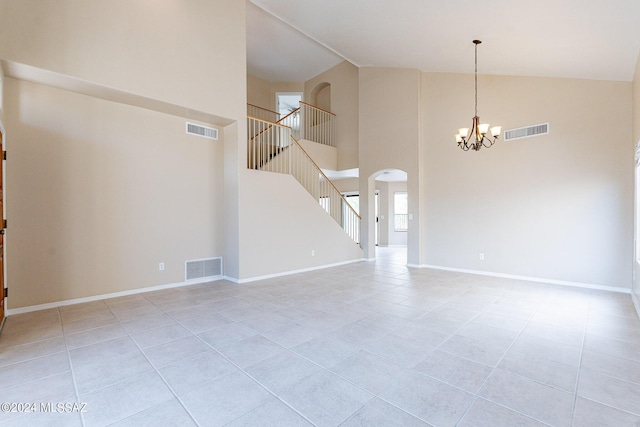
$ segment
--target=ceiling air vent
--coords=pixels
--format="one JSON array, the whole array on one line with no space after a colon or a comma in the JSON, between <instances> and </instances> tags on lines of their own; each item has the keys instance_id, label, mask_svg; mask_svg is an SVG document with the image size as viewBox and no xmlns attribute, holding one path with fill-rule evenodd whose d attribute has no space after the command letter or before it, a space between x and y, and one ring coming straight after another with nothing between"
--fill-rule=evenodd
<instances>
[{"instance_id":1,"label":"ceiling air vent","mask_svg":"<svg viewBox=\"0 0 640 427\"><path fill-rule=\"evenodd\" d=\"M545 124L540 124L519 128L504 131L504 140L508 141L525 138L536 136L549 134L549 123L543 123Z\"/></svg>"},{"instance_id":2,"label":"ceiling air vent","mask_svg":"<svg viewBox=\"0 0 640 427\"><path fill-rule=\"evenodd\" d=\"M186 125L186 133L189 134L204 137L209 139L218 140L218 130L214 128L204 126L193 123L187 122Z\"/></svg>"}]
</instances>

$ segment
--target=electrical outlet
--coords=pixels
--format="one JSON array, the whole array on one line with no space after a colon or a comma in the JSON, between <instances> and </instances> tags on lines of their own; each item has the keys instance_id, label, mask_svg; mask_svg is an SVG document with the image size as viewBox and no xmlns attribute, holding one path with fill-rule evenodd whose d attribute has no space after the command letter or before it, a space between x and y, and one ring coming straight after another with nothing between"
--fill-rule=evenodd
<instances>
[{"instance_id":1,"label":"electrical outlet","mask_svg":"<svg viewBox=\"0 0 640 427\"><path fill-rule=\"evenodd\" d=\"M481 261L485 260L485 254L483 253L479 253L479 260Z\"/></svg>"},{"instance_id":2,"label":"electrical outlet","mask_svg":"<svg viewBox=\"0 0 640 427\"><path fill-rule=\"evenodd\" d=\"M160 271L164 271L165 269L165 265L162 261L161 264L160 262L158 266L159 270Z\"/></svg>"}]
</instances>

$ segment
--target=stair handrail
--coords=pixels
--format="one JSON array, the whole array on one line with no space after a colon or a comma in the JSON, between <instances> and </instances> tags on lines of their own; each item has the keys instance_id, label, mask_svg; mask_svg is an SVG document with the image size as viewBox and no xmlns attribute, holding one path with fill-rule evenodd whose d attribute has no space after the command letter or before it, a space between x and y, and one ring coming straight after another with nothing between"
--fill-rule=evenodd
<instances>
[{"instance_id":1,"label":"stair handrail","mask_svg":"<svg viewBox=\"0 0 640 427\"><path fill-rule=\"evenodd\" d=\"M349 203L336 186L327 176L296 139L290 134L290 138L292 142L291 147L296 147L300 159L305 159L308 166L304 167L302 173L296 173L292 158L296 151L291 151L288 157L290 170L290 174L294 176L303 187L314 197L333 219L340 225L343 230L355 243L360 244L360 231L361 217ZM310 182L307 178L315 175L315 183L313 177ZM307 167L307 173L303 171ZM328 203L322 201L328 199ZM289 153L289 149L285 152ZM339 199L340 203L336 203Z\"/></svg>"},{"instance_id":2,"label":"stair handrail","mask_svg":"<svg viewBox=\"0 0 640 427\"><path fill-rule=\"evenodd\" d=\"M347 201L343 194L341 193L335 185L326 175L322 170L302 146L293 136L290 136L294 142L306 156L311 162L317 170L332 187L342 200L349 208L356 217L360 220L362 219L360 215L353 208Z\"/></svg>"}]
</instances>

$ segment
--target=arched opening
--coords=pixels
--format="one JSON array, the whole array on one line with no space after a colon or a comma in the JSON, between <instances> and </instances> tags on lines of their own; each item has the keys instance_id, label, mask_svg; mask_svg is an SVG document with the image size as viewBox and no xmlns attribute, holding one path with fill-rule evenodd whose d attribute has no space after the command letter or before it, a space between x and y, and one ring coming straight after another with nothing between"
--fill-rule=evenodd
<instances>
[{"instance_id":1,"label":"arched opening","mask_svg":"<svg viewBox=\"0 0 640 427\"><path fill-rule=\"evenodd\" d=\"M310 98L309 103L319 108L327 111L331 111L331 86L329 82L324 82L315 86L312 90L310 94Z\"/></svg>"},{"instance_id":2,"label":"arched opening","mask_svg":"<svg viewBox=\"0 0 640 427\"><path fill-rule=\"evenodd\" d=\"M373 225L371 238L375 245L375 258L381 262L393 264L407 265L408 236L410 215L407 179L407 172L397 169L385 169L372 174L374 185L370 197L373 197L373 207L370 211L369 218Z\"/></svg>"}]
</instances>

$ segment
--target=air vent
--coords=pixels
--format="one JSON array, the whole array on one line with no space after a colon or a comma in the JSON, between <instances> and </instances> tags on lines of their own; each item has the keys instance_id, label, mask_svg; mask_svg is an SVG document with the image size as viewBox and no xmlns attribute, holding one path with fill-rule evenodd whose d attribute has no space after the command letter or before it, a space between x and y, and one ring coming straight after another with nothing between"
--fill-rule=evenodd
<instances>
[{"instance_id":1,"label":"air vent","mask_svg":"<svg viewBox=\"0 0 640 427\"><path fill-rule=\"evenodd\" d=\"M222 276L222 258L215 258L192 260L185 261L185 280L206 279L213 279Z\"/></svg>"},{"instance_id":2,"label":"air vent","mask_svg":"<svg viewBox=\"0 0 640 427\"><path fill-rule=\"evenodd\" d=\"M218 140L218 130L214 128L204 126L193 123L187 122L186 125L186 133L189 134L203 137L209 139Z\"/></svg>"},{"instance_id":3,"label":"air vent","mask_svg":"<svg viewBox=\"0 0 640 427\"><path fill-rule=\"evenodd\" d=\"M508 141L525 138L536 136L549 134L549 123L545 123L514 129L504 131L504 140Z\"/></svg>"}]
</instances>

